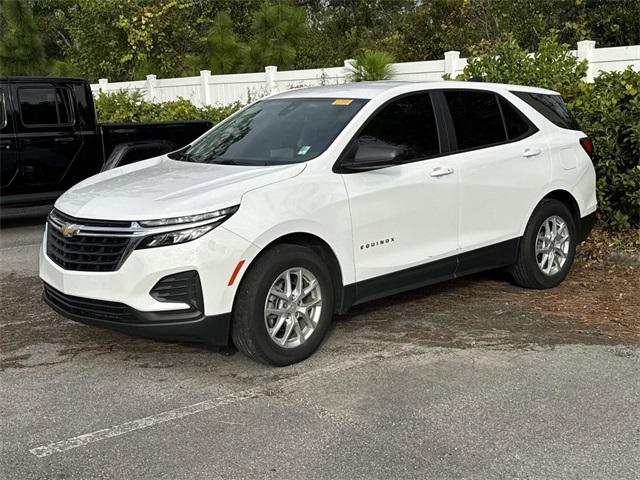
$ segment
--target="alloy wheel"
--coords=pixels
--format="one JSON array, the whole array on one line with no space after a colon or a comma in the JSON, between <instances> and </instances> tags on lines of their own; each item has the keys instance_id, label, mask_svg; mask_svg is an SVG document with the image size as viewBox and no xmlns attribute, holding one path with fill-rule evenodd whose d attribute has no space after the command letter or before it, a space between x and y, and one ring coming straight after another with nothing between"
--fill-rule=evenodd
<instances>
[{"instance_id":1,"label":"alloy wheel","mask_svg":"<svg viewBox=\"0 0 640 480\"><path fill-rule=\"evenodd\" d=\"M566 262L569 255L570 243L570 237L569 228L566 221L557 215L553 215L545 220L540 227L536 236L535 253L537 264L541 271L546 275L552 276L558 273L563 267Z\"/></svg>"},{"instance_id":2,"label":"alloy wheel","mask_svg":"<svg viewBox=\"0 0 640 480\"><path fill-rule=\"evenodd\" d=\"M308 340L317 327L322 312L322 291L319 283L315 275L307 269L298 267L288 269L280 274L273 283L268 291L264 309L264 319L268 334L272 341L282 348L294 348L300 346Z\"/></svg>"}]
</instances>

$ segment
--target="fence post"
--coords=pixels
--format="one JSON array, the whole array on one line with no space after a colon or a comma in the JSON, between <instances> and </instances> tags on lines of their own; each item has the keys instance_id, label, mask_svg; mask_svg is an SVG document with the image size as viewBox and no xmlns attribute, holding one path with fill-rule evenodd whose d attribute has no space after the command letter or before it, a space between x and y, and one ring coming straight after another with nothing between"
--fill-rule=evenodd
<instances>
[{"instance_id":1,"label":"fence post","mask_svg":"<svg viewBox=\"0 0 640 480\"><path fill-rule=\"evenodd\" d=\"M275 75L277 71L277 66L265 66L265 73L266 91L268 95L276 91L276 86Z\"/></svg>"},{"instance_id":2,"label":"fence post","mask_svg":"<svg viewBox=\"0 0 640 480\"><path fill-rule=\"evenodd\" d=\"M346 59L345 61L344 59L343 74L343 80L348 83L350 75L353 73L356 61L355 59Z\"/></svg>"},{"instance_id":3,"label":"fence post","mask_svg":"<svg viewBox=\"0 0 640 480\"><path fill-rule=\"evenodd\" d=\"M450 75L451 79L454 79L456 76L458 71L459 63L460 51L448 51L444 53L444 73Z\"/></svg>"},{"instance_id":4,"label":"fence post","mask_svg":"<svg viewBox=\"0 0 640 480\"><path fill-rule=\"evenodd\" d=\"M150 74L146 76L146 99L150 102L154 100L155 96L155 89L157 76L153 74Z\"/></svg>"},{"instance_id":5,"label":"fence post","mask_svg":"<svg viewBox=\"0 0 640 480\"><path fill-rule=\"evenodd\" d=\"M211 93L209 86L209 82L211 75L211 70L200 70L200 86L201 88L200 97L202 105L208 106L212 104Z\"/></svg>"},{"instance_id":6,"label":"fence post","mask_svg":"<svg viewBox=\"0 0 640 480\"><path fill-rule=\"evenodd\" d=\"M98 86L98 90L101 92L105 92L106 93L108 83L108 79L106 78L102 78L98 80L99 88Z\"/></svg>"},{"instance_id":7,"label":"fence post","mask_svg":"<svg viewBox=\"0 0 640 480\"><path fill-rule=\"evenodd\" d=\"M595 48L596 42L591 40L585 40L577 42L577 56L579 60L587 60L587 72L585 78L586 82L592 82L594 77L593 66L593 55Z\"/></svg>"}]
</instances>

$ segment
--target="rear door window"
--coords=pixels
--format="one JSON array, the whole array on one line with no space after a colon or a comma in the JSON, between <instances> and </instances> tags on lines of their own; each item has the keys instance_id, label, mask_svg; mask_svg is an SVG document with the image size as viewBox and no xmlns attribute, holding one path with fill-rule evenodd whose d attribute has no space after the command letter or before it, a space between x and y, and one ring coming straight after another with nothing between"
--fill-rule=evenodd
<instances>
[{"instance_id":1,"label":"rear door window","mask_svg":"<svg viewBox=\"0 0 640 480\"><path fill-rule=\"evenodd\" d=\"M27 87L18 88L18 99L22 123L26 126L62 126L73 124L69 91L65 88L47 87L39 87L35 88Z\"/></svg>"},{"instance_id":2,"label":"rear door window","mask_svg":"<svg viewBox=\"0 0 640 480\"><path fill-rule=\"evenodd\" d=\"M507 137L496 95L492 92L475 91L469 90L464 91L458 90L443 91L451 116L456 136L458 149L463 150L478 148L505 142Z\"/></svg>"},{"instance_id":3,"label":"rear door window","mask_svg":"<svg viewBox=\"0 0 640 480\"><path fill-rule=\"evenodd\" d=\"M512 93L524 101L550 121L559 127L572 130L580 130L579 125L569 111L565 103L560 95L544 94L532 93L528 92L512 91Z\"/></svg>"}]
</instances>

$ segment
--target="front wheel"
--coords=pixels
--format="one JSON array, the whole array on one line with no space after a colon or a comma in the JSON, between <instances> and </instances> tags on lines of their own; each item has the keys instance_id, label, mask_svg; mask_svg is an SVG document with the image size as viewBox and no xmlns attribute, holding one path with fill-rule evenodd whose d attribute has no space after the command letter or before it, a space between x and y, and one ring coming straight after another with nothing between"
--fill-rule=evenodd
<instances>
[{"instance_id":1,"label":"front wheel","mask_svg":"<svg viewBox=\"0 0 640 480\"><path fill-rule=\"evenodd\" d=\"M566 205L554 199L545 199L537 208L532 215L520 244L517 262L511 269L512 277L517 284L526 288L545 289L554 287L561 283L567 275L574 259L577 238L575 221L570 211Z\"/></svg>"},{"instance_id":2,"label":"front wheel","mask_svg":"<svg viewBox=\"0 0 640 480\"><path fill-rule=\"evenodd\" d=\"M273 247L260 256L248 271L239 288L234 305L232 327L232 339L237 348L252 359L276 366L284 366L304 360L317 349L325 335L332 318L334 298L330 272L319 256L312 250L303 246L283 244Z\"/></svg>"}]
</instances>

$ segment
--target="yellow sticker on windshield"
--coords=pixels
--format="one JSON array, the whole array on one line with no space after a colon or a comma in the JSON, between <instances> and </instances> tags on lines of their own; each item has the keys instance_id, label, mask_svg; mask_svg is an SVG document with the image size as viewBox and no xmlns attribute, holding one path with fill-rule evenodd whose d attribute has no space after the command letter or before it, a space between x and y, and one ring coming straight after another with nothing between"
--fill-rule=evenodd
<instances>
[{"instance_id":1,"label":"yellow sticker on windshield","mask_svg":"<svg viewBox=\"0 0 640 480\"><path fill-rule=\"evenodd\" d=\"M335 99L332 104L333 105L337 105L346 106L351 104L353 100L351 99Z\"/></svg>"}]
</instances>

